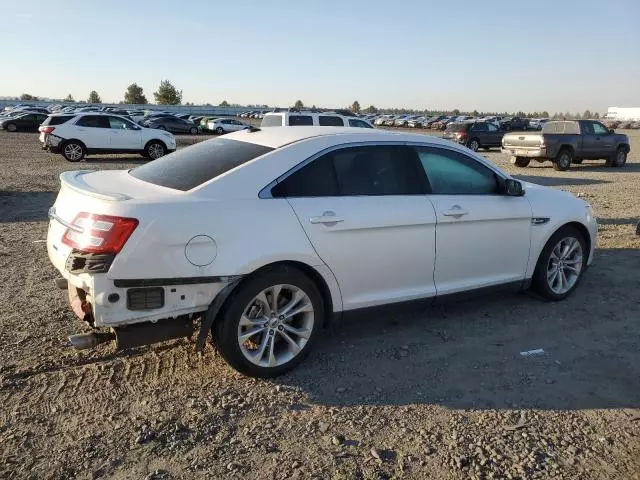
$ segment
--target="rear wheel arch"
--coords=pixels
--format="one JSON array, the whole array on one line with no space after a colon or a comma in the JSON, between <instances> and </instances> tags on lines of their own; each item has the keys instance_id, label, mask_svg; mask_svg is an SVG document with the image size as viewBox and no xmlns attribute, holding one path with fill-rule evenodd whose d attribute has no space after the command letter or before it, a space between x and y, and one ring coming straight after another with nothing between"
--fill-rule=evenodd
<instances>
[{"instance_id":1,"label":"rear wheel arch","mask_svg":"<svg viewBox=\"0 0 640 480\"><path fill-rule=\"evenodd\" d=\"M65 139L65 140L61 142L60 146L61 150L65 145L71 142L75 142L80 144L87 153L88 149L85 143L78 139L73 138L69 139Z\"/></svg>"},{"instance_id":2,"label":"rear wheel arch","mask_svg":"<svg viewBox=\"0 0 640 480\"><path fill-rule=\"evenodd\" d=\"M250 273L245 275L240 282L235 288L236 288L253 277L269 270L280 268L290 268L299 270L304 274L315 284L319 291L323 300L325 316L323 320L323 325L327 325L330 321L332 317L334 303L329 286L323 276L313 267L305 263L298 261L290 261L278 261L266 264L258 268ZM224 305L222 306L221 311L226 308L234 295L230 295L226 300Z\"/></svg>"}]
</instances>

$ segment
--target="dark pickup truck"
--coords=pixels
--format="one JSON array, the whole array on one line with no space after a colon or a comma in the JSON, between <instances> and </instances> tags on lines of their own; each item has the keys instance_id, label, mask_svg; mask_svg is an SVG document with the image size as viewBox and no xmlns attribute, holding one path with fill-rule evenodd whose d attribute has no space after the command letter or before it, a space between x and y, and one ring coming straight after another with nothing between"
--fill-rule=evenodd
<instances>
[{"instance_id":1,"label":"dark pickup truck","mask_svg":"<svg viewBox=\"0 0 640 480\"><path fill-rule=\"evenodd\" d=\"M564 171L570 168L571 164L579 164L584 160L605 159L608 167L623 167L626 163L627 155L631 149L627 135L618 134L604 126L601 122L590 120L576 120L574 121L553 121L547 122L539 133L519 132L505 134L502 140L502 151L511 155L513 164L520 167L527 167L531 159L541 162L549 160L553 162L554 169Z\"/></svg>"}]
</instances>

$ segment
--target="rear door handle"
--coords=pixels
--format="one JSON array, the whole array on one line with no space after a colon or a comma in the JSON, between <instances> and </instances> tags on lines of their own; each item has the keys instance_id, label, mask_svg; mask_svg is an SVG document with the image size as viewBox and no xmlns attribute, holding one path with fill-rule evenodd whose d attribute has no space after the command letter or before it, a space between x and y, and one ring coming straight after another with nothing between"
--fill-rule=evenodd
<instances>
[{"instance_id":1,"label":"rear door handle","mask_svg":"<svg viewBox=\"0 0 640 480\"><path fill-rule=\"evenodd\" d=\"M317 217L313 217L309 220L311 224L318 224L333 225L340 222L345 221L341 218L337 217L333 211L325 211L321 216Z\"/></svg>"},{"instance_id":2,"label":"rear door handle","mask_svg":"<svg viewBox=\"0 0 640 480\"><path fill-rule=\"evenodd\" d=\"M459 205L455 205L449 210L444 211L441 213L445 216L449 216L457 218L459 218L469 213L468 211L464 210Z\"/></svg>"}]
</instances>

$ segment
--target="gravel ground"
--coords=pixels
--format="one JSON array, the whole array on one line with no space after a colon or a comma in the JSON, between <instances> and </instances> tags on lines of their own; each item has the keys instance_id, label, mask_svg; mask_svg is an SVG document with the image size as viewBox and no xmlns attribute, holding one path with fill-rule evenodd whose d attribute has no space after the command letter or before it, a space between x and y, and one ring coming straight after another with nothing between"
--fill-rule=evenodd
<instances>
[{"instance_id":1,"label":"gravel ground","mask_svg":"<svg viewBox=\"0 0 640 480\"><path fill-rule=\"evenodd\" d=\"M640 216L640 156L634 148L625 169L606 169L600 161L556 173L548 163L516 170L500 152L486 153L491 160L524 179L568 190L591 201L601 223L597 258L574 295L562 303L546 303L529 294L485 298L417 311L398 311L345 321L324 332L316 350L296 371L270 382L247 379L228 368L210 345L200 357L186 340L120 353L107 346L78 353L67 346L66 336L82 329L68 310L64 294L52 286L56 275L46 256L47 209L55 200L60 172L76 168L125 169L144 161L136 156L99 156L77 166L40 150L36 134L0 134L0 478L123 479L214 478L281 479L491 478L640 479L640 238L633 233ZM545 354L526 358L518 352L543 347ZM203 138L179 137L181 145ZM640 143L640 133L631 131L632 143Z\"/></svg>"}]
</instances>

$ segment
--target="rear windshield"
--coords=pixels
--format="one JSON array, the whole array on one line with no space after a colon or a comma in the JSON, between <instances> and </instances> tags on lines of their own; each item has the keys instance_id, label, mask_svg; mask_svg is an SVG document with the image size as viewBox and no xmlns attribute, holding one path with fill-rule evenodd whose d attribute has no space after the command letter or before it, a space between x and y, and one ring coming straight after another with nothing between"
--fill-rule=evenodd
<instances>
[{"instance_id":1,"label":"rear windshield","mask_svg":"<svg viewBox=\"0 0 640 480\"><path fill-rule=\"evenodd\" d=\"M542 134L579 134L580 132L577 122L569 121L560 121L556 122L546 122L542 129Z\"/></svg>"},{"instance_id":2,"label":"rear windshield","mask_svg":"<svg viewBox=\"0 0 640 480\"><path fill-rule=\"evenodd\" d=\"M446 126L445 132L460 131L464 131L466 127L466 125L465 124L457 123L451 123Z\"/></svg>"},{"instance_id":3,"label":"rear windshield","mask_svg":"<svg viewBox=\"0 0 640 480\"><path fill-rule=\"evenodd\" d=\"M265 115L262 120L261 125L261 127L265 127L282 126L282 121L283 117L280 115Z\"/></svg>"},{"instance_id":4,"label":"rear windshield","mask_svg":"<svg viewBox=\"0 0 640 480\"><path fill-rule=\"evenodd\" d=\"M44 126L53 126L62 124L73 118L74 118L75 115L62 115L60 116L48 116L42 124Z\"/></svg>"},{"instance_id":5,"label":"rear windshield","mask_svg":"<svg viewBox=\"0 0 640 480\"><path fill-rule=\"evenodd\" d=\"M272 148L245 142L221 138L215 138L183 149L133 169L129 173L134 177L150 183L178 190L186 191L196 187L228 171L273 150Z\"/></svg>"}]
</instances>

